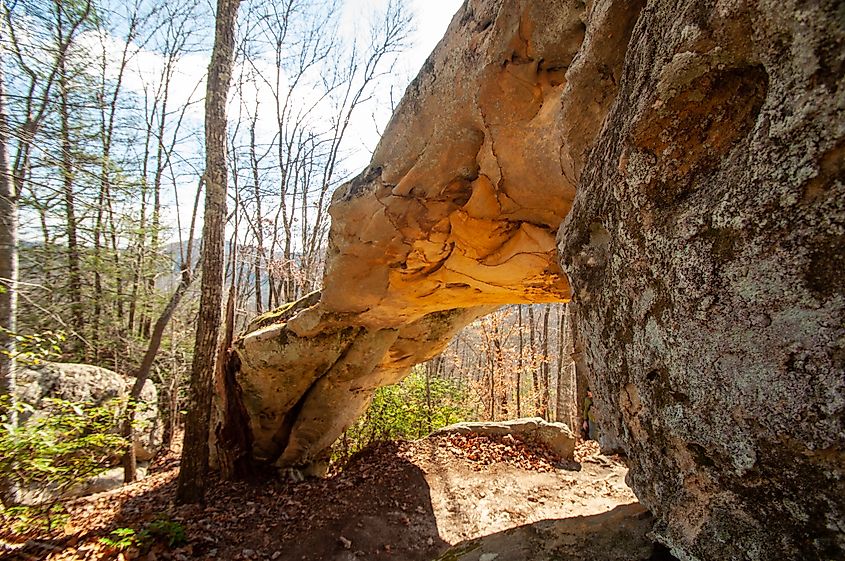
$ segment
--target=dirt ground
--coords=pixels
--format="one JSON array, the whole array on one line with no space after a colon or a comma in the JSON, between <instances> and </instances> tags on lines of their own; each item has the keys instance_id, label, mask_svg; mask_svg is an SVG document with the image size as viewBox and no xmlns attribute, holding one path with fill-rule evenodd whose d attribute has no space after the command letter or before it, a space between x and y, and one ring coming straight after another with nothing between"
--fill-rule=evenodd
<instances>
[{"instance_id":1,"label":"dirt ground","mask_svg":"<svg viewBox=\"0 0 845 561\"><path fill-rule=\"evenodd\" d=\"M211 482L205 506L173 506L178 461L173 456L163 459L145 480L108 492L79 499L70 504L70 519L62 533L14 541L7 533L0 545L0 558L66 560L97 559L185 560L189 559L341 561L380 560L412 561L451 560L494 561L560 559L585 559L632 560L663 559L645 536L653 523L624 482L626 469L621 459L601 457L594 442L583 443L576 451L577 463L559 461L547 450L509 438L442 436L411 442L386 443L360 453L336 476L321 480L268 479L249 483ZM162 538L122 549L108 546L99 540L117 528L145 529L152 521L163 519L182 525L188 542L171 546Z\"/></svg>"}]
</instances>

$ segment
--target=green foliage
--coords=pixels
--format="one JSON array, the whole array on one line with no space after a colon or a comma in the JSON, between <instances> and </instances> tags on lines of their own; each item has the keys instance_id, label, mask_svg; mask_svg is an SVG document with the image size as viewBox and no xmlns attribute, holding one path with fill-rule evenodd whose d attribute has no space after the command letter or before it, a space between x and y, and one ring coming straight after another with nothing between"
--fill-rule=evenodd
<instances>
[{"instance_id":1,"label":"green foliage","mask_svg":"<svg viewBox=\"0 0 845 561\"><path fill-rule=\"evenodd\" d=\"M415 439L424 437L432 431L447 425L466 420L472 413L464 404L468 402L466 388L454 381L434 376L426 376L425 365L418 365L412 373L399 384L378 388L365 414L345 432L335 447L333 458L334 462L341 462L359 450L375 442L396 439Z\"/></svg>"},{"instance_id":2,"label":"green foliage","mask_svg":"<svg viewBox=\"0 0 845 561\"><path fill-rule=\"evenodd\" d=\"M16 349L13 358L26 365L38 365L42 361L57 357L61 354L61 344L67 339L62 331L45 331L32 335L23 335L12 332L0 325L0 335L14 338ZM7 356L11 356L8 350L0 350L1 353Z\"/></svg>"},{"instance_id":3,"label":"green foliage","mask_svg":"<svg viewBox=\"0 0 845 561\"><path fill-rule=\"evenodd\" d=\"M150 522L147 526L146 530L155 540L165 543L170 547L177 547L187 543L187 537L185 529L181 524L172 521L165 518L161 518Z\"/></svg>"},{"instance_id":4,"label":"green foliage","mask_svg":"<svg viewBox=\"0 0 845 561\"><path fill-rule=\"evenodd\" d=\"M118 528L110 533L108 537L101 537L98 541L116 550L121 551L134 547L140 547L142 539L141 535L131 528Z\"/></svg>"},{"instance_id":5,"label":"green foliage","mask_svg":"<svg viewBox=\"0 0 845 561\"><path fill-rule=\"evenodd\" d=\"M33 505L19 505L0 509L0 519L2 526L17 534L33 532L50 532L62 526L68 518L62 503L55 499L52 493L59 494L109 467L111 458L126 448L125 440L118 436L106 433L114 426L114 413L106 408L87 407L52 399L47 413L39 414L17 428L4 421L0 433L0 484L7 488L40 488L48 491L47 501ZM31 407L16 403L15 408L21 412L31 412Z\"/></svg>"},{"instance_id":6,"label":"green foliage","mask_svg":"<svg viewBox=\"0 0 845 561\"><path fill-rule=\"evenodd\" d=\"M6 415L2 417L3 423L0 433L0 479L20 487L39 487L52 489L60 493L108 468L113 457L126 451L127 443L122 437L111 433L116 425L119 408L114 406L95 406L75 403L57 399L46 399L47 409L33 414L33 407L23 403L10 404L7 396L0 403L0 411L13 407L23 414L32 414L28 420L16 426L9 424Z\"/></svg>"},{"instance_id":7,"label":"green foliage","mask_svg":"<svg viewBox=\"0 0 845 561\"><path fill-rule=\"evenodd\" d=\"M19 535L30 533L49 533L64 526L70 517L63 504L54 502L44 505L21 505L0 509L0 520L3 528L7 528L13 533Z\"/></svg>"},{"instance_id":8,"label":"green foliage","mask_svg":"<svg viewBox=\"0 0 845 561\"><path fill-rule=\"evenodd\" d=\"M112 433L115 426L119 408L114 406L93 406L52 399L46 400L47 408L36 413L31 406L19 402L11 403L7 395L0 399L0 411L6 412L0 419L0 487L8 489L44 489L47 493L46 499L40 504L0 508L0 520L3 526L16 533L35 531L51 531L62 525L67 517L63 506L55 497L87 479L100 473L110 466L112 459L127 449L126 439ZM29 418L18 426L9 423L8 414L12 409Z\"/></svg>"},{"instance_id":9,"label":"green foliage","mask_svg":"<svg viewBox=\"0 0 845 561\"><path fill-rule=\"evenodd\" d=\"M165 544L169 547L177 547L187 543L187 536L183 526L164 517L149 522L143 530L137 531L132 528L119 528L111 532L108 537L100 537L100 542L116 550L121 551L134 547L140 550L147 550L156 542Z\"/></svg>"}]
</instances>

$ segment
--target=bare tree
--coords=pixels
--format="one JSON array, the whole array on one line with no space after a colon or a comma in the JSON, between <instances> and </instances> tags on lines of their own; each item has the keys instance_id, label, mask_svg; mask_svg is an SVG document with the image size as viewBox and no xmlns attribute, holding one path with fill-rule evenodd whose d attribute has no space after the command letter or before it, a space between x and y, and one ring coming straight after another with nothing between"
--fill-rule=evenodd
<instances>
[{"instance_id":1,"label":"bare tree","mask_svg":"<svg viewBox=\"0 0 845 561\"><path fill-rule=\"evenodd\" d=\"M200 306L190 387L190 406L188 411L177 491L177 500L181 502L197 502L203 500L209 457L208 446L213 375L216 361L218 335L220 324L224 260L224 230L226 217L227 165L227 133L226 102L233 68L235 28L240 0L218 0L217 7L214 45L208 72L205 107L206 145L206 162L205 181L206 187L202 253L203 269Z\"/></svg>"},{"instance_id":2,"label":"bare tree","mask_svg":"<svg viewBox=\"0 0 845 561\"><path fill-rule=\"evenodd\" d=\"M19 99L18 121L13 124L7 115L5 128L7 157L12 159L11 166L12 185L10 193L14 193L15 203L26 190L32 191L30 180L33 152L38 135L50 111L56 84L60 83L60 106L66 116L67 66L70 49L90 20L92 5L90 0L80 3L68 3L63 0L53 0L50 6L51 21L48 25L51 38L36 48L25 41L31 40L28 33L20 33L17 27L21 20L25 20L31 16L30 7L26 5L11 7L2 2L4 54L8 54L19 71L22 81ZM69 262L69 277L73 301L81 301L81 290L78 273L78 253L74 255L76 243L74 227L68 230ZM64 141L61 146L66 211L75 218L73 210L72 179L69 168L70 149ZM82 338L80 316L75 314L76 337ZM35 66L43 59L51 61L42 67ZM46 235L46 214L42 214L43 227ZM15 146L15 154L11 155L12 140ZM35 51L52 55L42 57ZM16 203L11 210L17 213ZM16 7L21 13L12 11Z\"/></svg>"},{"instance_id":3,"label":"bare tree","mask_svg":"<svg viewBox=\"0 0 845 561\"><path fill-rule=\"evenodd\" d=\"M16 384L16 343L18 260L17 244L18 240L18 197L10 166L9 149L9 122L6 111L6 97L3 65L0 63L0 289L0 357L0 398L7 398L13 401ZM0 415L6 414L8 423L15 427L16 423L15 407L6 410L0 409ZM0 21L0 58L3 53L5 27Z\"/></svg>"},{"instance_id":4,"label":"bare tree","mask_svg":"<svg viewBox=\"0 0 845 561\"><path fill-rule=\"evenodd\" d=\"M194 204L185 258L181 262L180 281L154 324L148 345L140 365L135 373L135 380L128 396L128 400L122 426L122 435L129 443L134 443L134 425L137 402L150 375L152 367L162 341L164 331L191 285L195 276L195 272L192 268L193 244L193 236L198 209L199 197L202 190L202 179L198 187ZM131 482L137 479L137 469L134 445L130 446L123 458L124 476L124 482Z\"/></svg>"}]
</instances>

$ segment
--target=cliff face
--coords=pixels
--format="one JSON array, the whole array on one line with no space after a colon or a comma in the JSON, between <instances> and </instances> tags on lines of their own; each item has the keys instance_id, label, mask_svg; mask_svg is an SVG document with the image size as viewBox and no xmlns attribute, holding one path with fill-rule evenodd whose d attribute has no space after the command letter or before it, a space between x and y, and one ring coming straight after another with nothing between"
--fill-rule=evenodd
<instances>
[{"instance_id":1,"label":"cliff face","mask_svg":"<svg viewBox=\"0 0 845 561\"><path fill-rule=\"evenodd\" d=\"M845 187L845 85L843 75L845 10L839 2L652 2L642 13L629 45L617 99L585 165L576 202L559 235L561 259L579 303L579 318L606 430L621 435L631 459L630 483L642 502L657 514L659 539L693 556L705 559L840 559L845 548L845 496L843 443L845 403Z\"/></svg>"},{"instance_id":2,"label":"cliff face","mask_svg":"<svg viewBox=\"0 0 845 561\"><path fill-rule=\"evenodd\" d=\"M248 429L240 454L284 467L320 461L336 437L365 408L375 387L400 380L411 366L436 354L461 327L502 304L576 300L581 335L605 432L621 440L631 460L630 483L642 502L659 516L657 535L684 559L836 558L843 553L845 401L845 115L845 10L840 2L568 0L470 0L458 11L446 35L402 100L367 170L334 193L325 291L256 321L236 343L226 394L229 426L242 421Z\"/></svg>"}]
</instances>

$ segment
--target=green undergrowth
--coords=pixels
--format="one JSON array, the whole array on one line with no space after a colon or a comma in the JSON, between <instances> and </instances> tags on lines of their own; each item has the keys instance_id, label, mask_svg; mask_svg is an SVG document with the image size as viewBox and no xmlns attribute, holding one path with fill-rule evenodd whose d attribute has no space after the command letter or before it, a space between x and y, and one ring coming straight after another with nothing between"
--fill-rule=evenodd
<instances>
[{"instance_id":1,"label":"green undergrowth","mask_svg":"<svg viewBox=\"0 0 845 561\"><path fill-rule=\"evenodd\" d=\"M368 409L353 425L348 428L335 445L331 460L336 466L344 464L353 454L374 443L398 439L419 439L442 427L470 419L472 411L463 404L468 403L466 387L456 381L426 375L424 366L420 365L407 377L398 384L378 388Z\"/></svg>"}]
</instances>

